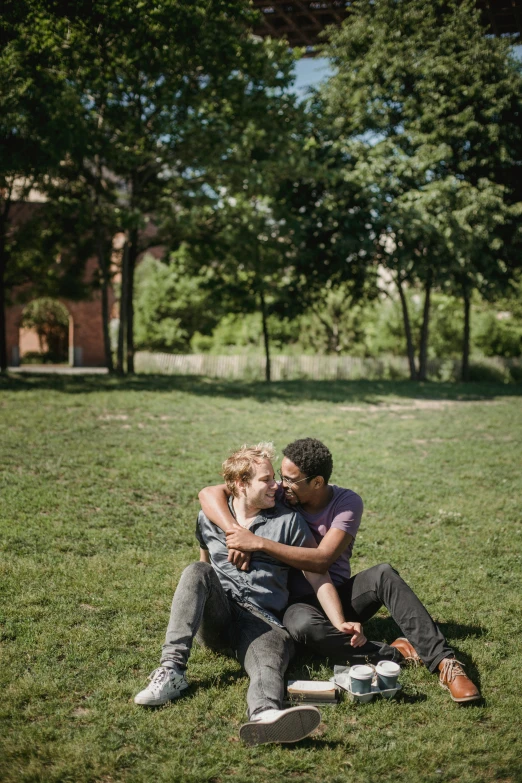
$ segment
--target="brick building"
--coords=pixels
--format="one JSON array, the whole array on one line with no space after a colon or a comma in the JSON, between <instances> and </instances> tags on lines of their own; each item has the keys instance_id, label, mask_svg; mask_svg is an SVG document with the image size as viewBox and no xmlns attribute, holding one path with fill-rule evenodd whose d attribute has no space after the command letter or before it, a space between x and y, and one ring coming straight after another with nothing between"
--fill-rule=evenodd
<instances>
[{"instance_id":1,"label":"brick building","mask_svg":"<svg viewBox=\"0 0 522 783\"><path fill-rule=\"evenodd\" d=\"M89 299L76 301L58 298L69 314L69 365L82 367L105 366L105 360L102 323L101 292L93 291ZM25 285L22 289L14 289L11 293L11 301L16 302L6 308L6 330L8 363L12 366L18 366L25 353L40 349L33 330L22 329L21 323L24 310L31 299L29 286ZM92 258L86 264L85 281L90 282L97 271L97 260ZM111 288L109 295L109 306L112 311L115 303L114 293ZM24 303L16 303L19 297Z\"/></svg>"}]
</instances>

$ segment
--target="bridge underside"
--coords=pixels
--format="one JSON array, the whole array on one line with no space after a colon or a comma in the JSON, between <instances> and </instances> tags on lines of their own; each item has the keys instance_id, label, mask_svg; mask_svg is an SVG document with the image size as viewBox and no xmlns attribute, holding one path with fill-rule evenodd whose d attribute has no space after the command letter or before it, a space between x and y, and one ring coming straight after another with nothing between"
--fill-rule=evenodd
<instances>
[{"instance_id":1,"label":"bridge underside","mask_svg":"<svg viewBox=\"0 0 522 783\"><path fill-rule=\"evenodd\" d=\"M276 38L285 38L292 47L306 47L308 56L314 56L314 48L319 42L319 34L327 25L340 24L348 14L352 3L345 0L270 0L253 0L253 5L262 12L262 21L254 31L259 36L269 35ZM486 33L497 35L522 35L522 0L477 0L477 5L481 11Z\"/></svg>"}]
</instances>

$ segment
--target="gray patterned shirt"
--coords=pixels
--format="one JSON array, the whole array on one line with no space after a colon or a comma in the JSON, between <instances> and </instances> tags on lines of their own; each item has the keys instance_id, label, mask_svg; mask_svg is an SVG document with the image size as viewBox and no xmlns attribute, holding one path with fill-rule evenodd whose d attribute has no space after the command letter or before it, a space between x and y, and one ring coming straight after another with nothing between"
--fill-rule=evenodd
<instances>
[{"instance_id":1,"label":"gray patterned shirt","mask_svg":"<svg viewBox=\"0 0 522 783\"><path fill-rule=\"evenodd\" d=\"M290 567L263 552L253 552L249 570L244 572L228 561L228 552L225 533L208 519L204 513L200 510L196 527L196 536L202 548L208 549L211 562L227 595L237 602L262 613L272 621L279 625L289 597L287 585ZM262 510L248 529L253 533L263 537L286 545L316 547L315 539L303 517L296 511L277 501L273 508ZM231 501L229 505L233 514Z\"/></svg>"}]
</instances>

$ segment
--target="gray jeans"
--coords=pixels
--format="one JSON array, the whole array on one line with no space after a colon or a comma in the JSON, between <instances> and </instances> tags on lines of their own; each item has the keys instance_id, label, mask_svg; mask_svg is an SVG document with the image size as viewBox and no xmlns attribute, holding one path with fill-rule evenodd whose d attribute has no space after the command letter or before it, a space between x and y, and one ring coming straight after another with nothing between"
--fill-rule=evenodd
<instances>
[{"instance_id":1,"label":"gray jeans","mask_svg":"<svg viewBox=\"0 0 522 783\"><path fill-rule=\"evenodd\" d=\"M161 664L186 668L194 637L201 644L221 652L232 649L250 678L247 700L250 719L257 713L267 709L281 709L284 693L284 674L294 650L292 639L286 630L247 610L226 595L212 566L203 562L197 562L190 565L183 571L173 598L169 623L162 651Z\"/></svg>"}]
</instances>

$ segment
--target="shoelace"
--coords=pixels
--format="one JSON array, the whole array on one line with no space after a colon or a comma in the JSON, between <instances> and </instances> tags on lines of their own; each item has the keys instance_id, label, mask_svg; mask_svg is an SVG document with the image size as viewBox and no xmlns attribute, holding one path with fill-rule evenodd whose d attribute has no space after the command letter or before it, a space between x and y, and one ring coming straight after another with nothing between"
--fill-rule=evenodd
<instances>
[{"instance_id":1,"label":"shoelace","mask_svg":"<svg viewBox=\"0 0 522 783\"><path fill-rule=\"evenodd\" d=\"M446 659L444 662L440 677L442 681L450 683L458 676L467 676L462 668L463 664L455 659Z\"/></svg>"},{"instance_id":2,"label":"shoelace","mask_svg":"<svg viewBox=\"0 0 522 783\"><path fill-rule=\"evenodd\" d=\"M169 673L165 667L159 667L153 671L149 677L151 687L157 688L163 684L169 677Z\"/></svg>"}]
</instances>

